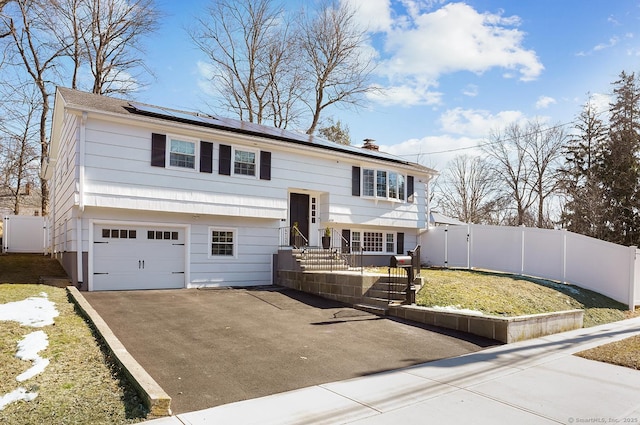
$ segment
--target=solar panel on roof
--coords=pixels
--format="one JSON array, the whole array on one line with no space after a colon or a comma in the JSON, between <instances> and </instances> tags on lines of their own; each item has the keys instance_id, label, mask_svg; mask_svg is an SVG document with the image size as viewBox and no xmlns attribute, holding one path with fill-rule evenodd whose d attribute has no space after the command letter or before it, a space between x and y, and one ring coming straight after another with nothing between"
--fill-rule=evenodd
<instances>
[{"instance_id":1,"label":"solar panel on roof","mask_svg":"<svg viewBox=\"0 0 640 425\"><path fill-rule=\"evenodd\" d=\"M174 110L170 110L158 107L136 103L131 101L129 104L137 111L176 119L188 121L196 123L201 123L206 122L197 115Z\"/></svg>"},{"instance_id":2,"label":"solar panel on roof","mask_svg":"<svg viewBox=\"0 0 640 425\"><path fill-rule=\"evenodd\" d=\"M138 112L164 117L171 120L189 121L195 124L223 128L232 131L239 131L265 137L269 137L292 142L315 146L327 149L335 150L372 157L404 163L410 163L399 157L384 152L368 150L362 148L349 145L344 145L319 138L314 136L283 129L261 125L245 121L241 121L228 118L219 118L200 116L190 113L166 109L154 106L130 102L129 104Z\"/></svg>"},{"instance_id":3,"label":"solar panel on roof","mask_svg":"<svg viewBox=\"0 0 640 425\"><path fill-rule=\"evenodd\" d=\"M163 115L168 116L168 113L163 109L158 107L147 105L145 105L133 102L131 102L128 104L138 111L143 112L159 115Z\"/></svg>"}]
</instances>

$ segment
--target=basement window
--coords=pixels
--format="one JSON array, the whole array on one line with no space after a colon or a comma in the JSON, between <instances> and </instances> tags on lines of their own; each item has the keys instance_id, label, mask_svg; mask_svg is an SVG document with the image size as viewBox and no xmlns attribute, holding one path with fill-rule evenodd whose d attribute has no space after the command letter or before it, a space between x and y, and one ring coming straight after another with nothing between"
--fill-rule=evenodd
<instances>
[{"instance_id":1,"label":"basement window","mask_svg":"<svg viewBox=\"0 0 640 425\"><path fill-rule=\"evenodd\" d=\"M214 228L210 228L209 231L210 252L209 253L211 258L219 257L230 258L235 258L237 249L237 238L235 229Z\"/></svg>"}]
</instances>

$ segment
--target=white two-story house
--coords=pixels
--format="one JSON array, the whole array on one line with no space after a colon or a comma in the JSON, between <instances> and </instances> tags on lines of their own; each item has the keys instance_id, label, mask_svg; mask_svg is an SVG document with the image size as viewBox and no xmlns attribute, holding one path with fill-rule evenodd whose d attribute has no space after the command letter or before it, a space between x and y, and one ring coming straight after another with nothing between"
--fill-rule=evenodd
<instances>
[{"instance_id":1,"label":"white two-story house","mask_svg":"<svg viewBox=\"0 0 640 425\"><path fill-rule=\"evenodd\" d=\"M55 96L49 161L42 173L51 186L50 247L76 285L85 290L107 290L271 285L276 252L291 241L291 228L295 225L307 245L318 246L327 226L350 246L361 248L372 261L414 248L427 225L429 185L435 171L376 150L375 146L359 147L341 145L303 134L227 119L180 111L101 96L60 87Z\"/></svg>"}]
</instances>

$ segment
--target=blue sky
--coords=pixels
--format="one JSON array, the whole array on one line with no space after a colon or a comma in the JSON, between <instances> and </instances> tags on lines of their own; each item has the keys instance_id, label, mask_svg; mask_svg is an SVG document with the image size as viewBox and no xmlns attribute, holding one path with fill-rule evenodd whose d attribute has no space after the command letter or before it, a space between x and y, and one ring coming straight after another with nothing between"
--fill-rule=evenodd
<instances>
[{"instance_id":1,"label":"blue sky","mask_svg":"<svg viewBox=\"0 0 640 425\"><path fill-rule=\"evenodd\" d=\"M383 150L440 170L455 154L474 153L473 147L487 138L492 130L500 129L511 122L536 118L550 124L572 123L590 94L603 106L607 104L612 85L622 71L640 73L640 0L483 0L460 2L433 0L345 0L358 9L358 19L369 29L378 64L372 83L381 88L383 94L366 98L366 107L356 111L335 109L326 113L348 125L353 145L360 145L365 138L374 138ZM157 4L164 14L159 30L147 43L147 63L156 77L145 90L136 95L138 100L169 107L207 111L203 68L204 56L193 44L185 30L204 9L210 0L158 0ZM286 3L295 10L301 2L290 0Z\"/></svg>"}]
</instances>

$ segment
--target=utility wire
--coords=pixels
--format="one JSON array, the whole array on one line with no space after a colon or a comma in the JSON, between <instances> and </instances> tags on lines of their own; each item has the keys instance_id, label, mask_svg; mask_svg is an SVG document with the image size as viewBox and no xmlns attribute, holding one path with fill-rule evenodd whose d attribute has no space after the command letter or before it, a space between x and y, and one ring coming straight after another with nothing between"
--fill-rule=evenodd
<instances>
[{"instance_id":1,"label":"utility wire","mask_svg":"<svg viewBox=\"0 0 640 425\"><path fill-rule=\"evenodd\" d=\"M479 143L473 146L454 148L444 150L429 152L424 152L396 155L402 157L410 157L422 155L432 155L455 152L474 149L489 145L502 143L506 141L512 141L516 139L515 137L511 137L507 138L503 138L493 141L486 141L482 143ZM528 133L526 133L518 136L520 137L524 137L533 135L545 131L553 130L572 125L573 126L577 125L577 121L573 120L568 122L558 124ZM595 114L597 116L611 111L605 110L606 111L601 111Z\"/></svg>"}]
</instances>

